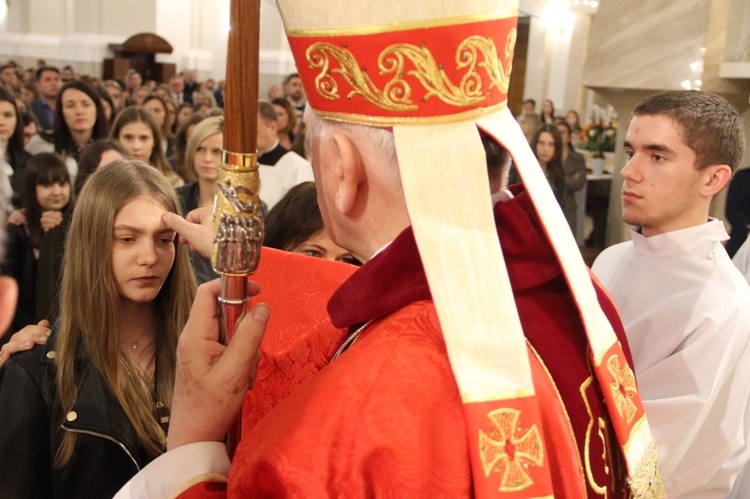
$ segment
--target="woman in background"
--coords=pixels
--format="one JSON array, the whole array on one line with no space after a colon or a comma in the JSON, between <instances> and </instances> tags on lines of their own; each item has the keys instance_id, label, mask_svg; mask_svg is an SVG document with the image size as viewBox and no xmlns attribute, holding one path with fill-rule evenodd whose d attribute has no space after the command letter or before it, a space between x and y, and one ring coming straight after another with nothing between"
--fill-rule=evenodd
<instances>
[{"instance_id":1,"label":"woman in background","mask_svg":"<svg viewBox=\"0 0 750 499\"><path fill-rule=\"evenodd\" d=\"M555 117L555 111L554 104L551 99L545 99L542 103L540 120L544 124L553 124Z\"/></svg>"},{"instance_id":2,"label":"woman in background","mask_svg":"<svg viewBox=\"0 0 750 499\"><path fill-rule=\"evenodd\" d=\"M150 111L154 117L156 122L160 129L162 139L160 143L162 149L167 158L171 157L174 153L174 137L171 131L170 124L168 117L168 110L166 102L160 97L156 95L150 95L144 102L144 107Z\"/></svg>"},{"instance_id":3,"label":"woman in background","mask_svg":"<svg viewBox=\"0 0 750 499\"><path fill-rule=\"evenodd\" d=\"M161 134L160 129L151 112L140 106L132 106L125 109L117 116L110 136L120 142L131 157L147 162L161 172L169 181L174 188L184 184L183 179L172 170L161 147Z\"/></svg>"},{"instance_id":4,"label":"woman in background","mask_svg":"<svg viewBox=\"0 0 750 499\"><path fill-rule=\"evenodd\" d=\"M0 165L3 170L0 174L0 196L5 204L4 208L7 212L14 207L22 207L24 199L24 182L26 166L30 156L24 149L24 126L17 109L14 97L8 90L0 87Z\"/></svg>"},{"instance_id":5,"label":"woman in background","mask_svg":"<svg viewBox=\"0 0 750 499\"><path fill-rule=\"evenodd\" d=\"M299 119L296 111L289 102L289 101L283 98L272 99L272 103L276 111L278 127L278 136L281 146L289 150L293 149L292 148Z\"/></svg>"},{"instance_id":6,"label":"woman in background","mask_svg":"<svg viewBox=\"0 0 750 499\"><path fill-rule=\"evenodd\" d=\"M539 116L535 113L523 113L519 119L519 123L524 134L524 135L531 145L532 141L534 132L540 124L540 120Z\"/></svg>"},{"instance_id":7,"label":"woman in background","mask_svg":"<svg viewBox=\"0 0 750 499\"><path fill-rule=\"evenodd\" d=\"M107 121L98 92L89 85L81 81L74 80L63 85L57 97L53 133L51 137L39 135L31 140L25 148L32 155L41 152L56 152L64 158L72 181L75 177L78 169L77 162L86 146L95 141L107 136L109 129Z\"/></svg>"},{"instance_id":8,"label":"woman in background","mask_svg":"<svg viewBox=\"0 0 750 499\"><path fill-rule=\"evenodd\" d=\"M563 206L566 218L573 234L577 235L577 218L578 206L575 198L576 192L580 191L586 184L586 175L587 171L584 157L574 149L571 140L571 134L570 127L565 120L559 119L556 124L561 136L562 146L562 156L564 181Z\"/></svg>"},{"instance_id":9,"label":"woman in background","mask_svg":"<svg viewBox=\"0 0 750 499\"><path fill-rule=\"evenodd\" d=\"M100 87L96 87L97 93L99 94L100 100L104 113L109 129L112 125L116 114L115 108L115 104L111 96L104 88Z\"/></svg>"},{"instance_id":10,"label":"woman in background","mask_svg":"<svg viewBox=\"0 0 750 499\"><path fill-rule=\"evenodd\" d=\"M565 189L562 156L562 139L559 131L556 125L552 124L542 124L536 129L532 138L532 149L541 167L560 206L564 207L563 197Z\"/></svg>"},{"instance_id":11,"label":"woman in background","mask_svg":"<svg viewBox=\"0 0 750 499\"><path fill-rule=\"evenodd\" d=\"M176 173L185 179L193 178L194 173L191 165L187 164L185 159L188 141L197 124L205 119L206 115L202 113L194 113L185 119L179 127L175 137L175 147L174 156L170 159L170 163Z\"/></svg>"},{"instance_id":12,"label":"woman in background","mask_svg":"<svg viewBox=\"0 0 750 499\"><path fill-rule=\"evenodd\" d=\"M218 192L218 187L217 183L222 151L224 118L220 116L205 119L196 124L187 143L185 158L186 164L193 167L185 170L186 179L194 180L177 189L183 213L187 213L197 208L213 206L214 198ZM191 252L191 260L198 282L203 283L218 277L212 268L209 260Z\"/></svg>"},{"instance_id":13,"label":"woman in background","mask_svg":"<svg viewBox=\"0 0 750 499\"><path fill-rule=\"evenodd\" d=\"M269 211L265 224L264 246L283 250L318 258L338 261L358 265L362 265L351 253L335 244L330 238L325 228L317 200L315 182L303 182L291 188L277 204Z\"/></svg>"}]
</instances>

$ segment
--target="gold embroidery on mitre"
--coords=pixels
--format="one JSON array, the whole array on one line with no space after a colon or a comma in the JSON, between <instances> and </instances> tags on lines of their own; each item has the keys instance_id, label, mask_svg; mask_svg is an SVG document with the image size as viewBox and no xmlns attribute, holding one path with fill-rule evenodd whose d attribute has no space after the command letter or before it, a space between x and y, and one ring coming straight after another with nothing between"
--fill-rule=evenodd
<instances>
[{"instance_id":1,"label":"gold embroidery on mitre","mask_svg":"<svg viewBox=\"0 0 750 499\"><path fill-rule=\"evenodd\" d=\"M527 471L529 465L542 466L544 454L542 439L535 424L528 429L517 426L522 412L514 409L503 408L491 412L487 415L494 425L494 430L488 435L483 431L479 429L479 449L483 468L487 478L493 471L501 475L500 492L515 492L531 487L534 483Z\"/></svg>"},{"instance_id":2,"label":"gold embroidery on mitre","mask_svg":"<svg viewBox=\"0 0 750 499\"><path fill-rule=\"evenodd\" d=\"M619 355L614 355L607 360L607 368L613 378L610 387L619 415L626 420L627 424L631 423L638 409L632 398L637 395L637 391L634 374L628 365L620 361Z\"/></svg>"},{"instance_id":3,"label":"gold embroidery on mitre","mask_svg":"<svg viewBox=\"0 0 750 499\"><path fill-rule=\"evenodd\" d=\"M421 99L422 103L435 96L447 104L459 107L473 106L484 101L491 90L496 87L502 93L508 93L513 55L517 33L515 27L507 36L505 47L506 66L502 68L494 42L488 37L472 36L460 43L455 56L457 70L467 70L457 86L453 83L427 47L404 43L391 45L381 52L378 58L378 68L383 75L394 74L382 90L378 88L350 51L327 42L317 42L308 47L306 56L311 68L321 70L315 79L315 89L322 98L335 101L340 98L338 83L333 75L341 75L352 89L347 95L347 100L359 95L375 106L390 111L413 111L419 107L412 99L412 84L406 78L415 78L427 92ZM477 70L482 68L491 83L483 89L483 79ZM406 70L407 60L413 64L414 69ZM338 63L338 68L331 68L332 59Z\"/></svg>"}]
</instances>

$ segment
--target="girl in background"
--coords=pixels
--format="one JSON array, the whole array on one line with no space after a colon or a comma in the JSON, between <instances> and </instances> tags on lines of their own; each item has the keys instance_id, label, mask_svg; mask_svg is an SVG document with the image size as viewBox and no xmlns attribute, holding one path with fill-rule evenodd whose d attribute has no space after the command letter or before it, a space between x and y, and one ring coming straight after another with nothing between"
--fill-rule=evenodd
<instances>
[{"instance_id":1,"label":"girl in background","mask_svg":"<svg viewBox=\"0 0 750 499\"><path fill-rule=\"evenodd\" d=\"M150 95L144 102L144 107L150 111L154 117L156 122L160 129L162 139L160 145L167 158L171 157L174 153L174 137L171 131L168 115L169 111L166 102L160 97L156 95Z\"/></svg>"},{"instance_id":2,"label":"girl in background","mask_svg":"<svg viewBox=\"0 0 750 499\"><path fill-rule=\"evenodd\" d=\"M40 242L44 233L60 225L69 210L71 198L71 190L70 179L66 165L58 155L53 153L39 153L29 160L25 181L25 223L20 225L8 225L5 258L1 267L3 275L11 276L17 281L19 288L19 298L15 315L11 327L5 336L6 340L15 332L30 324L34 324L40 319L36 315L36 288Z\"/></svg>"},{"instance_id":3,"label":"girl in background","mask_svg":"<svg viewBox=\"0 0 750 499\"><path fill-rule=\"evenodd\" d=\"M552 124L542 124L536 129L532 138L532 149L541 167L560 206L564 207L563 196L564 198L564 179L562 155L562 139L559 131L556 125Z\"/></svg>"},{"instance_id":4,"label":"girl in background","mask_svg":"<svg viewBox=\"0 0 750 499\"><path fill-rule=\"evenodd\" d=\"M151 112L140 106L132 106L124 109L116 118L110 137L115 139L121 143L131 157L149 163L165 176L174 188L184 184L183 179L172 170L161 147L161 134L160 129Z\"/></svg>"}]
</instances>

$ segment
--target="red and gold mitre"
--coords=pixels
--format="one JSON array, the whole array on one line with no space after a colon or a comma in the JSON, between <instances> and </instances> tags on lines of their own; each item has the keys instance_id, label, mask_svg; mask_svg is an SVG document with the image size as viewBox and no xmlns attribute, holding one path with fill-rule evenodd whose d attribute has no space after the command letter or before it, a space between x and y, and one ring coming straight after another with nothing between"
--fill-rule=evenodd
<instances>
[{"instance_id":1,"label":"red and gold mitre","mask_svg":"<svg viewBox=\"0 0 750 499\"><path fill-rule=\"evenodd\" d=\"M625 460L633 496L653 497L658 479L653 442L633 377L616 336L598 302L590 275L558 204L524 136L506 105L516 38L518 0L415 1L331 0L326 1L278 0L286 31L310 105L319 117L335 121L392 128L407 207L464 405L473 472L474 492L478 496L552 497L552 483L526 343L493 219L485 153L479 131L494 138L509 151L549 237L579 309L588 336L594 370L602 388Z\"/></svg>"}]
</instances>

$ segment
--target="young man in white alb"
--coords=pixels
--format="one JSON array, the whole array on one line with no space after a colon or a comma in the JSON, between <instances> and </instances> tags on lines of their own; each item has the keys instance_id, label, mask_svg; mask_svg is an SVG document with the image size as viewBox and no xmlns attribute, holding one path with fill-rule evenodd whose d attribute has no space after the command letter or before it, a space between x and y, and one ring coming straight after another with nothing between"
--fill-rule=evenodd
<instances>
[{"instance_id":1,"label":"young man in white alb","mask_svg":"<svg viewBox=\"0 0 750 499\"><path fill-rule=\"evenodd\" d=\"M606 249L595 261L593 270L610 292L622 316L635 364L635 371L647 415L659 451L660 465L668 497L726 497L748 456L750 375L750 288L730 260L721 242L729 239L722 222L708 217L712 197L725 187L742 158L745 145L741 116L722 98L705 92L673 91L653 95L636 106L624 145L629 160L620 173L623 179L622 200L624 221L633 226L632 240Z\"/></svg>"}]
</instances>

